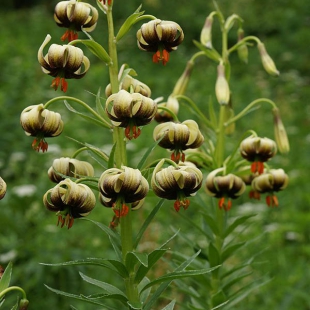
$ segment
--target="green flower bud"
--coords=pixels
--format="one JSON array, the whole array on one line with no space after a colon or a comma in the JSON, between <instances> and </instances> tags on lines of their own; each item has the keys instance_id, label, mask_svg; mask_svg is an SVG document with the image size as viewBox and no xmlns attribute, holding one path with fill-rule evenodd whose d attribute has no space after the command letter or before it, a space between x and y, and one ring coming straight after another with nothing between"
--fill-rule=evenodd
<instances>
[{"instance_id":1,"label":"green flower bud","mask_svg":"<svg viewBox=\"0 0 310 310\"><path fill-rule=\"evenodd\" d=\"M169 149L173 152L171 156L171 159L176 162L179 162L180 158L184 163L185 157L184 150L191 148L197 148L201 146L204 140L204 138L199 129L198 125L195 121L191 120L186 120L185 122L179 123L168 122L160 124L156 126L153 132L153 137L155 141L159 140L159 145L164 148Z\"/></svg>"},{"instance_id":2,"label":"green flower bud","mask_svg":"<svg viewBox=\"0 0 310 310\"><path fill-rule=\"evenodd\" d=\"M181 206L186 210L189 205L190 201L186 198L196 194L196 193L200 188L203 180L203 176L200 170L193 165L183 165L178 167L172 166L168 166L167 168L163 168L164 160L161 160L154 169L151 182L152 189L157 196L170 200L176 200L174 204L174 209L178 212Z\"/></svg>"},{"instance_id":3,"label":"green flower bud","mask_svg":"<svg viewBox=\"0 0 310 310\"><path fill-rule=\"evenodd\" d=\"M26 299L21 299L19 302L19 310L27 310L29 305L29 301Z\"/></svg>"},{"instance_id":4,"label":"green flower bud","mask_svg":"<svg viewBox=\"0 0 310 310\"><path fill-rule=\"evenodd\" d=\"M267 161L275 155L277 151L277 147L275 142L268 138L263 138L251 136L242 141L240 145L240 152L242 157L251 162L252 162L251 169L253 173L257 172L260 174L262 174L264 170L264 165L263 163Z\"/></svg>"},{"instance_id":5,"label":"green flower bud","mask_svg":"<svg viewBox=\"0 0 310 310\"><path fill-rule=\"evenodd\" d=\"M7 186L5 181L0 177L0 200L4 198L5 195L7 190Z\"/></svg>"},{"instance_id":6,"label":"green flower bud","mask_svg":"<svg viewBox=\"0 0 310 310\"><path fill-rule=\"evenodd\" d=\"M245 63L249 62L248 61L248 48L246 43L245 43L241 45L240 45L237 50L239 59ZM240 42L244 37L244 30L241 28L239 28L238 31L238 42Z\"/></svg>"},{"instance_id":7,"label":"green flower bud","mask_svg":"<svg viewBox=\"0 0 310 310\"><path fill-rule=\"evenodd\" d=\"M48 43L51 39L51 35L47 35L38 52L38 60L44 73L55 77L51 85L56 91L60 83L61 85L61 90L66 92L68 85L65 79L79 79L83 77L89 69L90 65L89 59L85 56L80 48L70 45L62 45L52 44L49 48L48 52L44 57L43 52L44 48ZM84 65L84 71L81 70Z\"/></svg>"},{"instance_id":8,"label":"green flower bud","mask_svg":"<svg viewBox=\"0 0 310 310\"><path fill-rule=\"evenodd\" d=\"M221 171L221 168L213 171L207 176L206 183L206 190L207 194L213 197L220 198L219 203L219 208L223 208L227 211L230 210L232 204L230 199L236 199L245 192L246 186L242 179L234 174L230 174L222 176L217 176L217 173ZM229 198L228 203L225 202L225 198Z\"/></svg>"},{"instance_id":9,"label":"green flower bud","mask_svg":"<svg viewBox=\"0 0 310 310\"><path fill-rule=\"evenodd\" d=\"M159 19L155 19L143 24L137 33L137 40L138 46L141 50L151 52L156 52L153 56L153 62L157 62L162 61L164 65L168 62L169 58L169 52L176 50L178 45L181 44L184 38L184 34L182 29L177 23L170 21L163 21Z\"/></svg>"},{"instance_id":10,"label":"green flower bud","mask_svg":"<svg viewBox=\"0 0 310 310\"><path fill-rule=\"evenodd\" d=\"M278 76L280 73L277 69L274 62L267 52L264 44L260 42L257 45L261 58L262 64L267 73L273 76Z\"/></svg>"},{"instance_id":11,"label":"green flower bud","mask_svg":"<svg viewBox=\"0 0 310 310\"><path fill-rule=\"evenodd\" d=\"M225 69L224 65L220 64L219 64L217 68L217 78L215 88L216 98L220 105L226 105L229 103L230 97L230 92L229 85L226 79L225 74Z\"/></svg>"},{"instance_id":12,"label":"green flower bud","mask_svg":"<svg viewBox=\"0 0 310 310\"><path fill-rule=\"evenodd\" d=\"M125 135L128 139L137 138L140 134L140 129L136 127L145 125L151 122L155 115L157 110L157 106L155 102L150 98L144 96L138 93L129 93L125 90L121 90L117 93L112 95L107 99L106 104L106 111L114 126L121 127L125 127Z\"/></svg>"},{"instance_id":13,"label":"green flower bud","mask_svg":"<svg viewBox=\"0 0 310 310\"><path fill-rule=\"evenodd\" d=\"M51 181L57 183L65 179L64 175L65 176L76 178L78 178L88 176L94 176L94 169L91 164L85 161L81 161L73 158L63 157L62 158L56 159L54 160L52 165L49 169L48 171L48 175Z\"/></svg>"},{"instance_id":14,"label":"green flower bud","mask_svg":"<svg viewBox=\"0 0 310 310\"><path fill-rule=\"evenodd\" d=\"M98 18L98 12L96 8L87 3L83 2L76 2L76 0L72 0L70 1L62 1L57 4L54 11L54 19L57 25L61 27L69 28L61 38L62 42L68 39L69 42L78 38L77 31L82 31L90 32L94 30L96 26Z\"/></svg>"},{"instance_id":15,"label":"green flower bud","mask_svg":"<svg viewBox=\"0 0 310 310\"><path fill-rule=\"evenodd\" d=\"M23 110L20 117L20 121L21 125L25 132L29 136L34 136L35 138L32 144L33 149L37 151L43 150L43 152L47 151L48 145L46 141L45 142L45 137L53 137L57 136L61 134L63 130L63 122L59 113L51 111L44 109L43 104L33 105L28 107Z\"/></svg>"},{"instance_id":16,"label":"green flower bud","mask_svg":"<svg viewBox=\"0 0 310 310\"><path fill-rule=\"evenodd\" d=\"M280 112L278 108L274 108L272 112L273 112L274 120L274 129L275 139L277 143L278 148L281 153L288 153L290 149L289 141L287 135L286 131L280 116Z\"/></svg>"},{"instance_id":17,"label":"green flower bud","mask_svg":"<svg viewBox=\"0 0 310 310\"><path fill-rule=\"evenodd\" d=\"M212 32L213 16L211 15L209 15L206 19L200 35L200 42L206 47L210 49L212 49Z\"/></svg>"},{"instance_id":18,"label":"green flower bud","mask_svg":"<svg viewBox=\"0 0 310 310\"><path fill-rule=\"evenodd\" d=\"M79 183L74 182L68 178L59 183L53 188L47 191L43 197L44 204L49 211L57 212L58 218L58 224L61 223L61 227L65 226L64 225L68 226L68 229L72 227L75 218L86 217L93 209L95 207L96 201L95 197L92 191L87 185Z\"/></svg>"}]
</instances>

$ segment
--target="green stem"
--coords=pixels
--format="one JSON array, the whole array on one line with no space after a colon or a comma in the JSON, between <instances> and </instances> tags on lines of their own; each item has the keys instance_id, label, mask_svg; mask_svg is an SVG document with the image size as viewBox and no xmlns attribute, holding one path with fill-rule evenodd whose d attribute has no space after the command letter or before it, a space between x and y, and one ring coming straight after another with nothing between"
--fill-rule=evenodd
<instances>
[{"instance_id":1,"label":"green stem","mask_svg":"<svg viewBox=\"0 0 310 310\"><path fill-rule=\"evenodd\" d=\"M69 96L60 96L51 99L44 104L44 109L46 109L52 104L57 101L63 100L62 101L68 100L73 101L77 103L85 108L98 119L103 123L104 127L111 128L111 125L94 110L86 103L84 101L80 100L77 98Z\"/></svg>"},{"instance_id":2,"label":"green stem","mask_svg":"<svg viewBox=\"0 0 310 310\"><path fill-rule=\"evenodd\" d=\"M221 167L223 163L224 155L225 132L224 122L225 120L225 108L227 108L223 105L221 105L220 108L219 120L218 124L217 133L217 141L215 151L215 161L217 165L217 167Z\"/></svg>"},{"instance_id":3,"label":"green stem","mask_svg":"<svg viewBox=\"0 0 310 310\"><path fill-rule=\"evenodd\" d=\"M248 104L246 108L245 108L239 113L235 116L227 121L225 124L225 126L227 126L232 123L233 123L238 120L245 115L256 105L263 102L270 104L272 107L273 108L277 108L276 104L271 100L267 98L260 98L253 101L249 104Z\"/></svg>"},{"instance_id":4,"label":"green stem","mask_svg":"<svg viewBox=\"0 0 310 310\"><path fill-rule=\"evenodd\" d=\"M107 17L109 37L108 41L109 45L109 52L112 62L109 67L109 73L112 93L116 93L119 91L118 70L118 62L116 40L114 32L114 27L112 11L112 6L108 6ZM120 218L120 227L122 250L122 255L123 261L125 264L126 257L129 252L133 251L133 232L132 225L131 210L129 210L128 214ZM113 140L116 145L114 160L115 160L116 167L121 168L122 165L127 165L127 161L126 142L123 128L113 126ZM134 271L130 273L128 278L124 279L128 301L132 303L139 302L139 296L137 287L134 282L135 275ZM117 208L122 208L122 201L117 199Z\"/></svg>"},{"instance_id":5,"label":"green stem","mask_svg":"<svg viewBox=\"0 0 310 310\"><path fill-rule=\"evenodd\" d=\"M10 287L9 287L0 292L0 299L5 296L8 292L16 290L16 291L20 291L22 293L22 297L23 299L27 299L27 297L25 291L20 287L16 286L12 286Z\"/></svg>"}]
</instances>

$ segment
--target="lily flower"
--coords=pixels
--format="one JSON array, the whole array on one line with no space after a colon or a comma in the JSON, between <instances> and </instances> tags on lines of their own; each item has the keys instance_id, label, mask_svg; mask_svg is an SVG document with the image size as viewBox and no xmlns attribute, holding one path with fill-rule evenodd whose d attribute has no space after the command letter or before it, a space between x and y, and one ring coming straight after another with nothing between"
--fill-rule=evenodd
<instances>
[{"instance_id":1,"label":"lily flower","mask_svg":"<svg viewBox=\"0 0 310 310\"><path fill-rule=\"evenodd\" d=\"M6 193L7 187L6 183L0 176L0 200L3 199Z\"/></svg>"},{"instance_id":2,"label":"lily flower","mask_svg":"<svg viewBox=\"0 0 310 310\"><path fill-rule=\"evenodd\" d=\"M41 149L44 153L48 149L48 145L46 141L45 142L45 137L54 137L60 135L63 130L64 125L60 114L56 112L50 111L44 108L43 104L29 106L24 109L21 114L20 121L21 125L25 132L27 136L34 136L35 138L32 144L33 149L39 152Z\"/></svg>"},{"instance_id":3,"label":"lily flower","mask_svg":"<svg viewBox=\"0 0 310 310\"><path fill-rule=\"evenodd\" d=\"M158 197L164 198L170 200L175 200L174 209L178 212L182 206L185 209L187 209L190 203L188 197L194 196L201 186L203 178L201 171L193 165L182 165L178 167L172 166L168 166L167 168L163 168L164 160L161 160L154 169L151 181L151 185L154 192Z\"/></svg>"},{"instance_id":4,"label":"lily flower","mask_svg":"<svg viewBox=\"0 0 310 310\"><path fill-rule=\"evenodd\" d=\"M74 46L68 45L62 45L52 44L49 48L48 52L44 57L43 50L48 43L51 39L51 35L47 35L44 41L40 47L38 53L38 60L44 73L55 77L51 85L56 91L61 84L61 90L65 92L67 91L68 85L66 79L79 79L83 77L89 69L90 65L89 59L85 56L80 48ZM82 66L84 66L84 70L82 72Z\"/></svg>"},{"instance_id":5,"label":"lily flower","mask_svg":"<svg viewBox=\"0 0 310 310\"><path fill-rule=\"evenodd\" d=\"M185 155L183 151L187 149L193 149L197 148L201 146L204 140L204 138L199 129L198 125L195 121L191 120L187 120L181 123L167 122L160 124L156 126L153 132L153 137L155 141L161 140L158 143L161 147L172 150L171 159L177 163L181 160L181 161L185 162Z\"/></svg>"},{"instance_id":6,"label":"lily flower","mask_svg":"<svg viewBox=\"0 0 310 310\"><path fill-rule=\"evenodd\" d=\"M252 173L258 172L258 174L262 174L264 170L264 163L274 156L277 152L277 148L276 143L272 140L268 138L263 138L251 136L242 141L240 145L240 152L242 157L251 162L251 169Z\"/></svg>"},{"instance_id":7,"label":"lily flower","mask_svg":"<svg viewBox=\"0 0 310 310\"><path fill-rule=\"evenodd\" d=\"M61 38L62 42L68 39L69 42L78 38L78 34L77 32L82 30L88 32L90 32L94 30L96 26L98 18L98 12L96 8L87 3L83 2L76 2L76 0L71 0L69 1L62 1L57 4L54 11L54 19L57 25L61 27L69 28Z\"/></svg>"},{"instance_id":8,"label":"lily flower","mask_svg":"<svg viewBox=\"0 0 310 310\"><path fill-rule=\"evenodd\" d=\"M61 224L61 227L68 226L68 229L72 227L75 218L85 217L85 216L89 215L95 206L96 202L95 196L90 188L84 184L78 183L78 184L67 178L59 183L53 188L47 191L44 196L43 199L44 204L48 210L55 212L58 216L58 223L57 225Z\"/></svg>"},{"instance_id":9,"label":"lily flower","mask_svg":"<svg viewBox=\"0 0 310 310\"><path fill-rule=\"evenodd\" d=\"M112 95L107 99L106 104L106 111L114 126L121 127L125 127L125 136L129 139L136 138L140 135L141 131L139 127L145 125L149 124L153 119L157 111L157 106L155 102L150 98L144 96L139 93L130 93L124 90L121 90L117 93Z\"/></svg>"},{"instance_id":10,"label":"lily flower","mask_svg":"<svg viewBox=\"0 0 310 310\"><path fill-rule=\"evenodd\" d=\"M208 195L218 198L220 198L218 204L220 209L224 208L225 211L229 211L232 205L231 199L235 199L242 195L246 188L244 181L239 177L233 174L224 175L224 177L216 174L222 170L220 168L213 171L207 176L206 183L206 191ZM229 200L226 202L226 198Z\"/></svg>"},{"instance_id":11,"label":"lily flower","mask_svg":"<svg viewBox=\"0 0 310 310\"><path fill-rule=\"evenodd\" d=\"M182 28L176 23L172 21L163 21L159 19L155 19L143 24L137 33L137 40L138 46L141 50L150 52L154 52L153 57L153 62L157 63L161 61L165 65L169 60L170 55L168 54L172 51L176 50L178 45L181 44L184 38L184 34Z\"/></svg>"},{"instance_id":12,"label":"lily flower","mask_svg":"<svg viewBox=\"0 0 310 310\"><path fill-rule=\"evenodd\" d=\"M133 203L133 208L136 209L140 208L148 192L149 188L147 180L143 177L141 173L138 169L134 169L129 167L124 166L120 169L116 168L111 168L102 173L102 175L100 176L98 184L100 193L100 201L104 206L112 208L117 218L121 217L126 216L129 210L128 203ZM120 202L120 207L119 205L117 202Z\"/></svg>"}]
</instances>

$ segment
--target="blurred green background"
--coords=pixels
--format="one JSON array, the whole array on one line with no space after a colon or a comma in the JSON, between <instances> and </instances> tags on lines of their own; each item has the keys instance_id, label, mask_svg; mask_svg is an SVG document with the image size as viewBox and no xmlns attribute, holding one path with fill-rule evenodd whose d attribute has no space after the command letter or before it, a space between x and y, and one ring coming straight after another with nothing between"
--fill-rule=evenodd
<instances>
[{"instance_id":1,"label":"blurred green background","mask_svg":"<svg viewBox=\"0 0 310 310\"><path fill-rule=\"evenodd\" d=\"M61 93L50 88L52 78L43 74L37 61L37 51L47 33L51 34L53 43L59 43L63 30L55 25L53 18L53 9L57 1L14 1L4 0L1 4L0 59L1 63L0 80L0 174L8 186L8 192L0 204L0 264L4 266L11 260L14 264L13 271L13 284L22 286L27 292L33 310L46 309L68 309L71 303L81 310L91 308L72 300L64 299L47 290L44 284L74 293L93 292L81 282L77 271L87 269L87 274L91 274L93 270L85 268L55 268L43 266L39 263L54 263L86 257L114 257L108 241L100 230L89 222L78 221L70 231L56 227L56 217L45 209L42 202L42 195L53 186L46 174L54 158L72 155L77 145L66 136L91 143L108 150L111 143L111 134L98 128L90 128L86 122L70 114L60 102L52 108L61 113L65 122L65 130L60 137L49 140L49 151L44 154L34 152L31 148L32 139L25 136L19 124L20 113L26 106L42 103ZM265 44L269 53L274 59L281 74L278 78L269 77L262 68L257 49L251 47L247 66L240 62L236 56L231 57L232 68L231 85L235 110L240 111L246 104L259 97L268 97L278 104L290 138L291 153L278 156L273 160L275 166L284 168L290 177L290 184L286 191L279 193L280 208L268 209L263 203L249 202L245 199L235 203L232 212L233 216L251 210L259 214L248 235L258 238L250 251L264 251L259 258L265 262L255 273L259 277L269 273L272 280L252 293L246 300L240 303L236 309L310 310L309 288L310 284L310 199L309 174L310 138L309 133L310 109L308 102L310 95L309 79L310 65L309 51L310 33L310 2L305 0L290 1L284 0L279 1L219 0L218 4L226 17L235 12L243 18L245 34L258 36ZM120 63L126 62L137 71L139 79L151 87L153 98L163 96L167 98L190 56L197 51L191 40L198 40L206 16L214 9L212 1L194 0L145 0L142 7L145 11L162 19L174 20L182 26L185 34L184 44L174 53L166 67L152 63L150 54L141 52L136 46L135 32L139 24L119 44ZM95 107L94 95L101 86L103 90L108 82L107 69L90 52L84 51L91 61L91 68L83 80L69 81L68 95L80 98ZM216 65L207 59L201 59L195 68L187 94L205 110L211 94L214 98L214 89ZM169 237L172 233L168 227L172 224L190 235L195 233L185 222L172 212L171 204L166 203L152 227L145 245L146 249ZM237 124L237 133L252 127L261 136L273 137L272 115L268 107L262 106L260 110L250 114ZM141 0L123 1L115 0L115 15L116 29L140 4ZM152 124L135 143L130 143L132 163L136 163L145 149L154 124ZM92 213L91 218L107 224L111 221L111 211L98 205ZM101 19L92 37L106 45L106 30L105 18L101 13ZM148 214L152 206L150 202L136 217L140 221ZM219 46L220 39L216 21L213 37L215 46ZM107 271L101 276L104 281L116 281ZM182 105L181 120L187 119L189 110ZM230 43L235 43L237 29L230 31ZM87 159L86 154L79 158Z\"/></svg>"}]
</instances>

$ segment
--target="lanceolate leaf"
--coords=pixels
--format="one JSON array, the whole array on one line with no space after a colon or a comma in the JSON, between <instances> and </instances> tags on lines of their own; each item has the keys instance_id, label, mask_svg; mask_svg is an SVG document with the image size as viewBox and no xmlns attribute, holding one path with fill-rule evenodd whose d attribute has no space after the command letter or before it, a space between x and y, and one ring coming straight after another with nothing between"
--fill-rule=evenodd
<instances>
[{"instance_id":1,"label":"lanceolate leaf","mask_svg":"<svg viewBox=\"0 0 310 310\"><path fill-rule=\"evenodd\" d=\"M165 306L162 310L173 310L176 302L175 300L172 300L169 304Z\"/></svg>"},{"instance_id":2,"label":"lanceolate leaf","mask_svg":"<svg viewBox=\"0 0 310 310\"><path fill-rule=\"evenodd\" d=\"M1 292L7 288L8 288L10 283L12 272L12 262L9 262L9 263L5 269L5 270L0 280L0 292Z\"/></svg>"},{"instance_id":3,"label":"lanceolate leaf","mask_svg":"<svg viewBox=\"0 0 310 310\"><path fill-rule=\"evenodd\" d=\"M106 51L100 44L95 41L91 40L82 40L78 39L80 40L75 40L76 43L80 42L86 46L93 54L103 61L108 65L111 63L111 59L107 52Z\"/></svg>"},{"instance_id":4,"label":"lanceolate leaf","mask_svg":"<svg viewBox=\"0 0 310 310\"><path fill-rule=\"evenodd\" d=\"M108 295L110 295L109 299L110 298L117 299L125 303L127 302L127 298L126 296L121 290L114 286L108 283L100 281L96 279L89 277L84 274L80 272L81 273L79 273L83 280L91 284L101 288L105 291L106 291Z\"/></svg>"},{"instance_id":5,"label":"lanceolate leaf","mask_svg":"<svg viewBox=\"0 0 310 310\"><path fill-rule=\"evenodd\" d=\"M101 102L100 95L101 97L101 89L100 87L96 95L96 109L98 114L102 117L106 117L107 114L106 114Z\"/></svg>"},{"instance_id":6,"label":"lanceolate leaf","mask_svg":"<svg viewBox=\"0 0 310 310\"><path fill-rule=\"evenodd\" d=\"M137 310L142 309L142 304L139 302L129 302L128 300L127 304L131 307L129 308L132 309Z\"/></svg>"},{"instance_id":7,"label":"lanceolate leaf","mask_svg":"<svg viewBox=\"0 0 310 310\"><path fill-rule=\"evenodd\" d=\"M221 57L217 51L214 48L210 49L206 47L199 42L195 40L193 40L193 43L202 51L206 54L206 56L213 60L217 62L221 59Z\"/></svg>"},{"instance_id":8,"label":"lanceolate leaf","mask_svg":"<svg viewBox=\"0 0 310 310\"><path fill-rule=\"evenodd\" d=\"M174 280L188 277L196 276L211 272L212 271L219 267L213 267L215 268L202 269L198 270L194 270L178 271L172 272L168 274L158 278L156 280L152 281L143 288L142 291L150 287L163 282L169 281L169 282Z\"/></svg>"},{"instance_id":9,"label":"lanceolate leaf","mask_svg":"<svg viewBox=\"0 0 310 310\"><path fill-rule=\"evenodd\" d=\"M132 271L137 263L139 263L143 266L148 267L148 256L146 253L128 252L126 255L125 262L126 266L129 271Z\"/></svg>"},{"instance_id":10,"label":"lanceolate leaf","mask_svg":"<svg viewBox=\"0 0 310 310\"><path fill-rule=\"evenodd\" d=\"M224 233L224 237L227 237L234 229L240 225L241 225L248 219L256 215L254 214L250 214L252 215L246 215L238 218L230 225L228 227Z\"/></svg>"},{"instance_id":11,"label":"lanceolate leaf","mask_svg":"<svg viewBox=\"0 0 310 310\"><path fill-rule=\"evenodd\" d=\"M223 251L221 256L222 260L223 263L227 258L228 258L236 251L241 247L247 243L245 242L239 242L241 243L237 243L230 246L227 246Z\"/></svg>"},{"instance_id":12,"label":"lanceolate leaf","mask_svg":"<svg viewBox=\"0 0 310 310\"><path fill-rule=\"evenodd\" d=\"M111 150L108 163L108 168L113 168L114 166L114 156L116 148L116 144L115 142Z\"/></svg>"}]
</instances>

